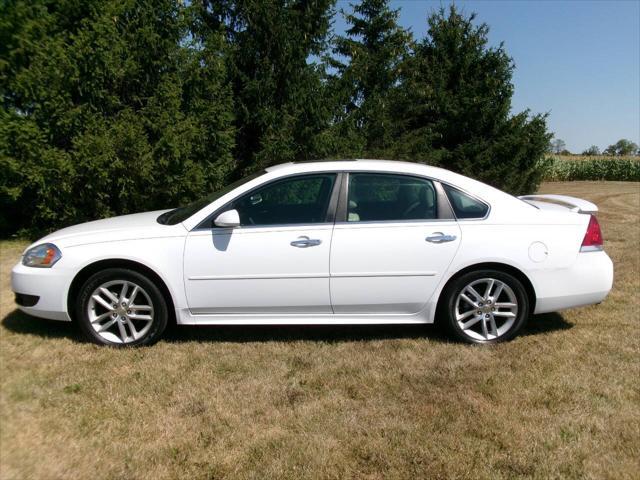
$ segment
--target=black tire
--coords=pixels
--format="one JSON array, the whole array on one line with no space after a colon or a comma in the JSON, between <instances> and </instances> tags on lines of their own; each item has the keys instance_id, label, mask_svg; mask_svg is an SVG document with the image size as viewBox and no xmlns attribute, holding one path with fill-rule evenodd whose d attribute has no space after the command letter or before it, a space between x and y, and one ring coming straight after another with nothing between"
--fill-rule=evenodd
<instances>
[{"instance_id":1,"label":"black tire","mask_svg":"<svg viewBox=\"0 0 640 480\"><path fill-rule=\"evenodd\" d=\"M167 302L157 285L146 276L136 271L123 268L109 268L98 272L89 277L82 286L75 304L75 311L79 326L85 337L90 341L97 344L118 347L133 347L153 344L158 341L167 326L168 318ZM153 309L151 325L146 332L140 338L124 343L120 343L103 338L93 327L89 318L89 302L94 291L102 285L112 281L125 281L134 283L143 289L150 301Z\"/></svg>"},{"instance_id":2,"label":"black tire","mask_svg":"<svg viewBox=\"0 0 640 480\"><path fill-rule=\"evenodd\" d=\"M445 288L441 305L440 314L448 332L458 340L466 343L485 344L499 343L513 339L525 325L529 315L529 299L522 282L512 275L501 271L489 269L483 269L464 274L454 280ZM465 331L456 319L456 312L458 297L466 287L477 281L479 286L490 284L482 282L488 279L493 279L506 285L510 291L506 293L504 288L498 296L504 300L505 295L513 295L517 301L517 310L513 323L508 327L508 320L496 315L501 313L500 308L494 318L494 312L479 310L472 312L467 323L476 318L476 314L483 312L479 317L484 317L489 314L498 328L494 331L499 332L501 324L505 327L505 331L496 336L490 334L483 338L477 338L485 335L481 325L485 320L476 320L479 326L474 325ZM491 309L488 304L479 303L481 309ZM477 308L468 305L466 313ZM486 320L486 328L490 331L489 320ZM497 302L501 305L507 303L502 300ZM491 298L495 306L496 299ZM466 301L460 305L467 305Z\"/></svg>"}]
</instances>

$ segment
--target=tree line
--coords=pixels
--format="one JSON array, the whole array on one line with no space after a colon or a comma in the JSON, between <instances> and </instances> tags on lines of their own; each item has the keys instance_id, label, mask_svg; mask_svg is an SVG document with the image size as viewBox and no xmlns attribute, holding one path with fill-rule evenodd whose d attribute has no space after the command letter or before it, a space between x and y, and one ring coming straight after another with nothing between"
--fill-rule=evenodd
<instances>
[{"instance_id":1,"label":"tree line","mask_svg":"<svg viewBox=\"0 0 640 480\"><path fill-rule=\"evenodd\" d=\"M185 204L244 175L276 163L315 159L352 158L386 158L428 163L460 172L516 194L534 191L544 174L541 162L550 140L545 115L511 111L514 64L503 45L490 46L487 25L453 7L432 11L426 16L427 34L418 40L398 23L399 11L391 9L388 0L362 0L347 11L338 11L333 0L88 0L3 0L0 9L0 234L38 232L88 219ZM349 27L344 35L333 35L332 21L343 14Z\"/></svg>"},{"instance_id":2,"label":"tree line","mask_svg":"<svg viewBox=\"0 0 640 480\"><path fill-rule=\"evenodd\" d=\"M598 146L593 145L584 150L580 155L587 156L598 156L602 155L609 156L627 156L640 155L640 150L637 144L627 139L621 139L614 144L609 145L608 147L601 152ZM555 138L550 141L548 148L548 152L563 155L573 155L566 147L566 143L561 139Z\"/></svg>"}]
</instances>

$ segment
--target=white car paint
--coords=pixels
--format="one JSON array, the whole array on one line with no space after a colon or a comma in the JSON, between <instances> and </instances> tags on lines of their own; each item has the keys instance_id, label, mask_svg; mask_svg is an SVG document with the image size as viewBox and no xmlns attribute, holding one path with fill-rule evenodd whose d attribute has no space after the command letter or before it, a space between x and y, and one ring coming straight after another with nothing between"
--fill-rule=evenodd
<instances>
[{"instance_id":1,"label":"white car paint","mask_svg":"<svg viewBox=\"0 0 640 480\"><path fill-rule=\"evenodd\" d=\"M559 205L556 209L568 208L572 211L580 213L595 213L599 210L596 205L585 200L563 195L549 194L543 195L532 195L520 196L519 198L535 205L542 206L544 209L550 207L539 202L546 202Z\"/></svg>"},{"instance_id":2,"label":"white car paint","mask_svg":"<svg viewBox=\"0 0 640 480\"><path fill-rule=\"evenodd\" d=\"M455 220L416 222L381 222L346 224L338 224L334 228L331 257L331 298L334 312L338 314L419 315L442 279L460 246L461 228ZM455 241L439 244L426 242L425 237L438 232L456 237Z\"/></svg>"},{"instance_id":3,"label":"white car paint","mask_svg":"<svg viewBox=\"0 0 640 480\"><path fill-rule=\"evenodd\" d=\"M184 277L188 303L192 314L199 315L205 314L218 315L243 313L258 314L332 314L329 287L329 266L332 225L321 225L223 229L219 232L208 230L191 232L186 239L184 255ZM290 242L305 236L322 241L317 247L303 249L291 247Z\"/></svg>"},{"instance_id":4,"label":"white car paint","mask_svg":"<svg viewBox=\"0 0 640 480\"><path fill-rule=\"evenodd\" d=\"M166 286L179 324L331 324L432 323L440 294L449 279L461 270L482 263L499 263L522 271L534 289L536 314L601 302L612 288L613 266L605 251L579 251L590 218L578 210L595 207L589 202L564 196L561 203L550 203L540 196L530 201L537 207L475 180L438 168L403 162L362 160L279 165L218 199L177 225L160 225L156 220L163 210L95 221L59 230L35 242L32 246L48 242L57 245L63 256L52 268L32 268L18 263L12 270L12 291L40 297L35 307L19 307L30 315L59 320L71 320L68 308L71 283L82 269L97 262L117 259L135 262L154 272ZM466 190L491 206L485 219L339 223L287 226L196 229L200 223L231 200L257 186L286 176L318 172L387 172L425 177ZM291 243L302 236L321 241L312 248L292 248ZM437 232L456 237L454 241L438 244L426 242L425 238Z\"/></svg>"}]
</instances>

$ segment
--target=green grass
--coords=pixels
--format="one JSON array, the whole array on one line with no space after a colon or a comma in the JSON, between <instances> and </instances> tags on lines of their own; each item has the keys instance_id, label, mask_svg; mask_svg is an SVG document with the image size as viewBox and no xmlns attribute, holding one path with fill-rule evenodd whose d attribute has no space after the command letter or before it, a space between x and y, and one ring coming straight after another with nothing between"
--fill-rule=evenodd
<instances>
[{"instance_id":1,"label":"green grass","mask_svg":"<svg viewBox=\"0 0 640 480\"><path fill-rule=\"evenodd\" d=\"M575 182L544 184L541 192L570 194L598 203L607 249L616 266L614 289L604 304L532 318L523 335L512 342L488 348L451 343L429 327L314 327L177 328L154 347L131 350L102 348L82 342L74 325L31 318L15 311L9 287L9 271L25 243L1 242L0 382L0 479L102 478L106 479L321 478L589 478L634 479L640 477L639 300L640 184L627 182Z\"/></svg>"}]
</instances>

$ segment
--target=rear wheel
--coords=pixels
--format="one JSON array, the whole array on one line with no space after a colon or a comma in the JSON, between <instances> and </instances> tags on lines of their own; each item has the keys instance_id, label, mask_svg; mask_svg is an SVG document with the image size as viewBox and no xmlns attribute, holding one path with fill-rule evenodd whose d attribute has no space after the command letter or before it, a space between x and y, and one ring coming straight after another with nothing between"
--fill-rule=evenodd
<instances>
[{"instance_id":1,"label":"rear wheel","mask_svg":"<svg viewBox=\"0 0 640 480\"><path fill-rule=\"evenodd\" d=\"M529 304L526 292L521 282L512 275L496 270L481 270L464 274L453 282L445 291L446 311L446 318L449 329L458 339L470 343L495 343L509 340L516 336L526 322L529 311Z\"/></svg>"},{"instance_id":2,"label":"rear wheel","mask_svg":"<svg viewBox=\"0 0 640 480\"><path fill-rule=\"evenodd\" d=\"M135 271L121 268L113 268L101 271L91 276L83 285L76 303L76 313L81 328L86 337L94 343L119 347L128 346L150 345L158 340L166 327L168 316L166 301L157 286L145 276Z\"/></svg>"}]
</instances>

